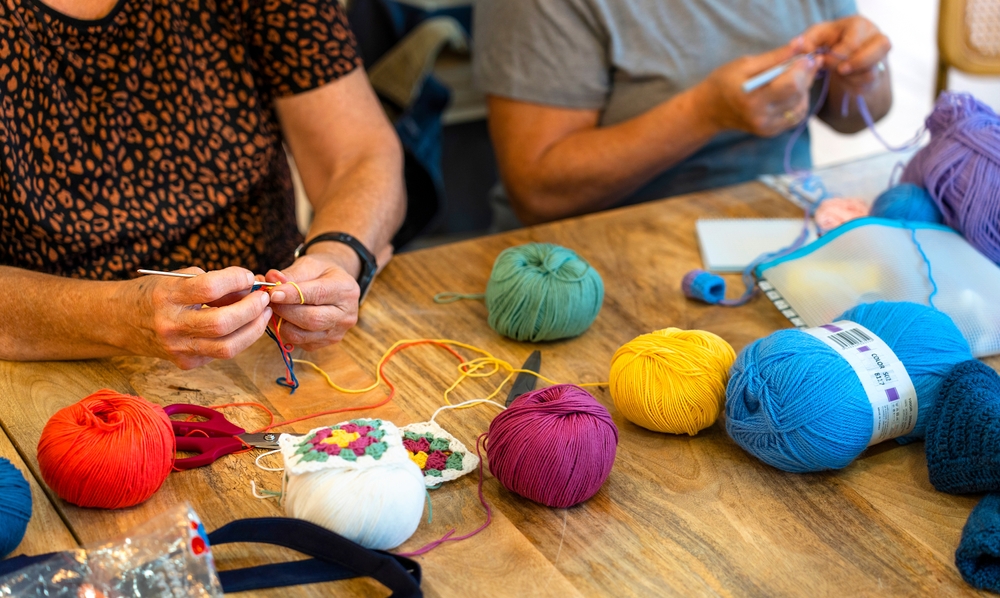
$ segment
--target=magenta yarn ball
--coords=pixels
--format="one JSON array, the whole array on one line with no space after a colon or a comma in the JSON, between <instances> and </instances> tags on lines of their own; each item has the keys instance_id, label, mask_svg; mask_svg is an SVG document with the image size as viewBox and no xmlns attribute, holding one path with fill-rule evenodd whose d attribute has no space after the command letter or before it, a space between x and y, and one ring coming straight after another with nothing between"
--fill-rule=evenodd
<instances>
[{"instance_id":1,"label":"magenta yarn ball","mask_svg":"<svg viewBox=\"0 0 1000 598\"><path fill-rule=\"evenodd\" d=\"M489 470L505 488L521 496L550 507L566 508L584 502L596 494L610 473L614 462L618 441L618 430L608 410L585 390L575 385L564 384L552 386L524 394L515 400L508 409L496 416L489 426L486 448Z\"/></svg>"}]
</instances>

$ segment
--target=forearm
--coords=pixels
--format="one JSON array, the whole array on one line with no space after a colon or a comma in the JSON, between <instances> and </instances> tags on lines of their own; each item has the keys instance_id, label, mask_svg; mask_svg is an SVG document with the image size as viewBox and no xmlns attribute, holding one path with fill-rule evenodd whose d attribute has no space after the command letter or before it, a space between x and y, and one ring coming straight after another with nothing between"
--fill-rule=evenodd
<instances>
[{"instance_id":1,"label":"forearm","mask_svg":"<svg viewBox=\"0 0 1000 598\"><path fill-rule=\"evenodd\" d=\"M390 241L404 220L406 207L405 190L403 184L403 164L402 151L397 139L393 136L374 148L338 165L336 171L330 174L326 187L313 204L315 215L306 238L330 231L345 232L357 238L377 256L391 255ZM339 243L319 243L314 246L325 251L343 251L346 257L356 258L351 249ZM360 268L360 262L351 261L354 267Z\"/></svg>"},{"instance_id":2,"label":"forearm","mask_svg":"<svg viewBox=\"0 0 1000 598\"><path fill-rule=\"evenodd\" d=\"M590 212L614 205L664 170L682 161L706 144L719 130L705 115L700 99L701 87L695 87L632 119L612 126L588 128L568 135L544 150L540 157L518 171L505 173L504 181L516 214L526 225Z\"/></svg>"},{"instance_id":3,"label":"forearm","mask_svg":"<svg viewBox=\"0 0 1000 598\"><path fill-rule=\"evenodd\" d=\"M0 359L21 361L82 359L124 354L123 340L116 332L122 321L118 313L118 297L124 285L133 283L85 281L59 277L11 267L0 267L0 275L6 283L0 287L0 352Z\"/></svg>"}]
</instances>

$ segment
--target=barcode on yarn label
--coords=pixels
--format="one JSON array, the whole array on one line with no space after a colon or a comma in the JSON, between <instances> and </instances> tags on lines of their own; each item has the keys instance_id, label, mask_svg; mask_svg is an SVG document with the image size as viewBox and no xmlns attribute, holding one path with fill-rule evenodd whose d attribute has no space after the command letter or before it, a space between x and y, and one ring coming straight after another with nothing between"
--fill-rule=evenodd
<instances>
[{"instance_id":1,"label":"barcode on yarn label","mask_svg":"<svg viewBox=\"0 0 1000 598\"><path fill-rule=\"evenodd\" d=\"M848 362L858 377L872 407L873 415L873 428L869 446L910 433L915 427L918 403L915 388L903 364L888 345L874 333L863 326L849 321L839 321L831 324L801 330L826 344Z\"/></svg>"},{"instance_id":2,"label":"barcode on yarn label","mask_svg":"<svg viewBox=\"0 0 1000 598\"><path fill-rule=\"evenodd\" d=\"M843 349L847 349L858 346L873 340L873 338L858 328L854 328L830 334L828 338L836 343Z\"/></svg>"}]
</instances>

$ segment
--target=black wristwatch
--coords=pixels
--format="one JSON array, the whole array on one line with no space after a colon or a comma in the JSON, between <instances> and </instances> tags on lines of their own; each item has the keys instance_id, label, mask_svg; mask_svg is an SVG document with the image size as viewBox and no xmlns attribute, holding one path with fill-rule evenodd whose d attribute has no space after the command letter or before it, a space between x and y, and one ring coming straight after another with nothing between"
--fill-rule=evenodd
<instances>
[{"instance_id":1,"label":"black wristwatch","mask_svg":"<svg viewBox=\"0 0 1000 598\"><path fill-rule=\"evenodd\" d=\"M361 270L357 279L360 290L359 305L363 303L377 270L377 262L375 256L357 239L351 235L340 232L327 232L316 236L301 244L296 249L293 256L297 259L305 254L307 249L315 243L324 242L339 242L347 245L353 249L359 257L361 262Z\"/></svg>"}]
</instances>

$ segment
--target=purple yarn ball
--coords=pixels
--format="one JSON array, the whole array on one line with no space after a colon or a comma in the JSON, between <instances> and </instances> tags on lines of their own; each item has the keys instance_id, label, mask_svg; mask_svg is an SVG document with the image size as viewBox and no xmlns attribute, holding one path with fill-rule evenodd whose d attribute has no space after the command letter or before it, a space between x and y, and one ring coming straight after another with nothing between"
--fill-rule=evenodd
<instances>
[{"instance_id":1,"label":"purple yarn ball","mask_svg":"<svg viewBox=\"0 0 1000 598\"><path fill-rule=\"evenodd\" d=\"M494 418L489 427L486 449L489 470L506 489L549 507L566 508L587 500L597 493L610 473L615 458L618 440L618 430L608 410L583 388L563 383L521 395L509 407Z\"/></svg>"},{"instance_id":2,"label":"purple yarn ball","mask_svg":"<svg viewBox=\"0 0 1000 598\"><path fill-rule=\"evenodd\" d=\"M940 96L932 113L925 122L931 134L931 142L914 156L904 171L901 182L917 184L927 189L942 213L946 225L957 230L975 247L994 262L1000 262L1000 117L988 106L966 93L943 92Z\"/></svg>"}]
</instances>

